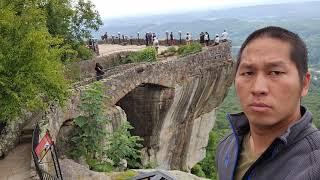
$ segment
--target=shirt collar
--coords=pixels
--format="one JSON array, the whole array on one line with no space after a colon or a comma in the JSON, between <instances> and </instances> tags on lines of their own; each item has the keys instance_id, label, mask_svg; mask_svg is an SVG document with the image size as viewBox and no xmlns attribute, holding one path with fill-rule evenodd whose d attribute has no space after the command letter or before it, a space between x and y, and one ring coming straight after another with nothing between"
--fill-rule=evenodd
<instances>
[{"instance_id":1,"label":"shirt collar","mask_svg":"<svg viewBox=\"0 0 320 180\"><path fill-rule=\"evenodd\" d=\"M301 131L305 129L309 126L311 126L312 120L312 116L311 112L306 109L305 107L301 106L300 109L302 115L300 119L293 124L289 126L287 130L280 136L277 138L280 140L285 144L291 143L295 141L297 137L301 132ZM249 122L246 116L242 111L241 113L233 114L227 114L227 118L229 121L233 131L237 136L242 136L249 132L250 128Z\"/></svg>"}]
</instances>

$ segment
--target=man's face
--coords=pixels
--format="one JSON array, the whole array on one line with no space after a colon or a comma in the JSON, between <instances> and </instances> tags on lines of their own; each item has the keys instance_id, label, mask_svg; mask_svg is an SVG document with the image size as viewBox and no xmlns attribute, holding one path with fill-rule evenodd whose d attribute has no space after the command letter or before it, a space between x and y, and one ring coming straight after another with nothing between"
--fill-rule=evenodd
<instances>
[{"instance_id":1,"label":"man's face","mask_svg":"<svg viewBox=\"0 0 320 180\"><path fill-rule=\"evenodd\" d=\"M306 95L307 93L310 80L310 75L308 72L302 84L300 81L297 68L290 58L290 45L286 42L271 38L264 37L256 39L249 43L243 51L238 69L236 75L235 81L236 91L240 101L241 107L252 125L263 127L271 127L284 122L290 122L296 120L300 115L300 98Z\"/></svg>"}]
</instances>

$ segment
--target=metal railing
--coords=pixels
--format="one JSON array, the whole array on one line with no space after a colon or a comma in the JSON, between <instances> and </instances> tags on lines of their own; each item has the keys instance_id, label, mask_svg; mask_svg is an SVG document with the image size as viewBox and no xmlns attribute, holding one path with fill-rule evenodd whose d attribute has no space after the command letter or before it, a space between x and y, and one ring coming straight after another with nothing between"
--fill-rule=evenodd
<instances>
[{"instance_id":1,"label":"metal railing","mask_svg":"<svg viewBox=\"0 0 320 180\"><path fill-rule=\"evenodd\" d=\"M37 124L33 132L32 137L32 155L36 171L40 179L41 180L63 180L63 179L58 158L54 143L51 145L49 150L52 158L55 172L52 174L43 169L44 162L41 162L35 152L35 150L37 146L39 143L39 139L40 129L38 124Z\"/></svg>"},{"instance_id":2,"label":"metal railing","mask_svg":"<svg viewBox=\"0 0 320 180\"><path fill-rule=\"evenodd\" d=\"M142 174L139 175L132 178L132 180L176 180L176 178L163 171L159 170L155 171Z\"/></svg>"}]
</instances>

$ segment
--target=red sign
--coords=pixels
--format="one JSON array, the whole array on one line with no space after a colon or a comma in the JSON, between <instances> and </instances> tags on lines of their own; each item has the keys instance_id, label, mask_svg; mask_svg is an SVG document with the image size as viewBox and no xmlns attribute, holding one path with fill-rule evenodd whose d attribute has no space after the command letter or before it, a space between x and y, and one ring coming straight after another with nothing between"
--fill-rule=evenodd
<instances>
[{"instance_id":1,"label":"red sign","mask_svg":"<svg viewBox=\"0 0 320 180\"><path fill-rule=\"evenodd\" d=\"M53 143L52 139L49 133L50 132L46 132L45 136L42 138L40 142L37 146L35 150L36 154L40 160L42 159L50 148Z\"/></svg>"}]
</instances>

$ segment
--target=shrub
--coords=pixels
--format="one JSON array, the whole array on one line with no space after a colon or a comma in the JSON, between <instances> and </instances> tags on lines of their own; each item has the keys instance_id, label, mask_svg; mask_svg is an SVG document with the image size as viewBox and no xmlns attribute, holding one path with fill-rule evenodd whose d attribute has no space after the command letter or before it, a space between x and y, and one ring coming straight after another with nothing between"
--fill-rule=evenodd
<instances>
[{"instance_id":1,"label":"shrub","mask_svg":"<svg viewBox=\"0 0 320 180\"><path fill-rule=\"evenodd\" d=\"M78 58L81 60L88 60L93 58L94 54L94 52L90 49L83 45L79 45L76 50L78 53Z\"/></svg>"},{"instance_id":2,"label":"shrub","mask_svg":"<svg viewBox=\"0 0 320 180\"><path fill-rule=\"evenodd\" d=\"M87 157L86 161L88 164L90 168L90 170L91 170L99 172L110 172L114 170L114 168L112 164L108 162L104 162L96 159L88 158Z\"/></svg>"},{"instance_id":3,"label":"shrub","mask_svg":"<svg viewBox=\"0 0 320 180\"><path fill-rule=\"evenodd\" d=\"M164 51L161 52L160 55L164 55L166 57L175 55L177 53L177 49L174 47L170 47Z\"/></svg>"},{"instance_id":4,"label":"shrub","mask_svg":"<svg viewBox=\"0 0 320 180\"><path fill-rule=\"evenodd\" d=\"M138 174L137 172L130 170L128 171L127 171L115 174L116 175L112 175L112 179L121 180L126 180L130 179Z\"/></svg>"},{"instance_id":5,"label":"shrub","mask_svg":"<svg viewBox=\"0 0 320 180\"><path fill-rule=\"evenodd\" d=\"M141 137L136 136L132 136L129 131L129 130L134 128L128 123L130 122L126 122L120 126L111 136L109 140L110 145L109 146L106 151L106 155L114 162L116 166L120 163L121 159L126 159L129 167L136 168L138 164L136 163L140 161L140 153L139 149L143 146L137 142L142 141Z\"/></svg>"},{"instance_id":6,"label":"shrub","mask_svg":"<svg viewBox=\"0 0 320 180\"><path fill-rule=\"evenodd\" d=\"M194 54L198 52L201 52L202 48L202 45L199 43L190 43L192 44L180 46L177 51L179 52L177 53L181 56L186 56L192 54Z\"/></svg>"},{"instance_id":7,"label":"shrub","mask_svg":"<svg viewBox=\"0 0 320 180\"><path fill-rule=\"evenodd\" d=\"M206 177L206 176L201 167L199 164L197 164L191 169L191 173L199 177Z\"/></svg>"},{"instance_id":8,"label":"shrub","mask_svg":"<svg viewBox=\"0 0 320 180\"><path fill-rule=\"evenodd\" d=\"M106 137L107 134L103 127L108 122L105 118L103 114L105 108L104 106L104 102L103 87L101 82L96 82L86 90L84 92L81 96L81 103L80 108L84 113L84 115L78 117L74 120L75 126L75 132L71 140L72 146L73 148L71 152L71 156L76 159L83 157L86 159L94 159L98 155L102 155L102 151L103 149L101 145L102 140Z\"/></svg>"},{"instance_id":9,"label":"shrub","mask_svg":"<svg viewBox=\"0 0 320 180\"><path fill-rule=\"evenodd\" d=\"M155 49L151 47L148 47L140 51L134 52L128 56L129 62L136 62L134 63L141 62L152 62L156 60L157 53Z\"/></svg>"}]
</instances>

